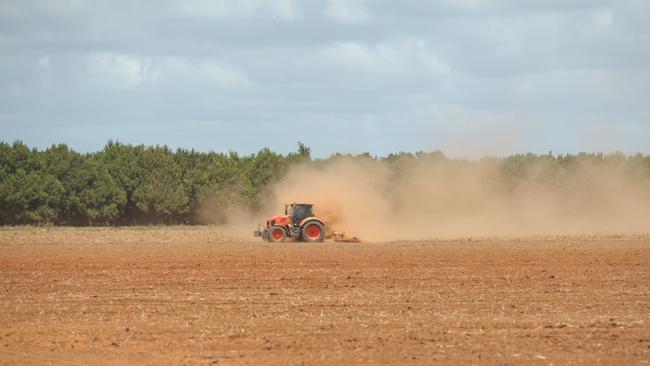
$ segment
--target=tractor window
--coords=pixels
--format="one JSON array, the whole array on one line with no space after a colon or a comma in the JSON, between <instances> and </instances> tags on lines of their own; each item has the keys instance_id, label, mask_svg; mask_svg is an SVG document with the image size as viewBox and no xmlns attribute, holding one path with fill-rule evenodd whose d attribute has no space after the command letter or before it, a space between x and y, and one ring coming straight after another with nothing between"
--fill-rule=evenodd
<instances>
[{"instance_id":1,"label":"tractor window","mask_svg":"<svg viewBox=\"0 0 650 366\"><path fill-rule=\"evenodd\" d=\"M294 225L298 225L302 220L308 217L312 216L312 206L310 205L295 205L293 209L292 215L293 220L292 220Z\"/></svg>"}]
</instances>

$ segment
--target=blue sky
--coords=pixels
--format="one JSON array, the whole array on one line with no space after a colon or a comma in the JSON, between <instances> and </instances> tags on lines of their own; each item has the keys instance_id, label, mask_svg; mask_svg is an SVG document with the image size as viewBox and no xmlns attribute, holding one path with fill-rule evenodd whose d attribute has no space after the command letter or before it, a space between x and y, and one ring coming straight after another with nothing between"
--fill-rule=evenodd
<instances>
[{"instance_id":1,"label":"blue sky","mask_svg":"<svg viewBox=\"0 0 650 366\"><path fill-rule=\"evenodd\" d=\"M108 139L137 144L160 144L204 150L254 152L265 146L282 153L296 150L297 140L306 143L317 157L337 152L384 154L392 152L440 149L452 156L469 157L527 152L621 151L650 153L650 3L644 0L613 1L595 0L493 0L391 1L375 0L169 0L165 1L1 0L0 5L0 140L20 140L39 148L63 141L79 151L99 151Z\"/></svg>"}]
</instances>

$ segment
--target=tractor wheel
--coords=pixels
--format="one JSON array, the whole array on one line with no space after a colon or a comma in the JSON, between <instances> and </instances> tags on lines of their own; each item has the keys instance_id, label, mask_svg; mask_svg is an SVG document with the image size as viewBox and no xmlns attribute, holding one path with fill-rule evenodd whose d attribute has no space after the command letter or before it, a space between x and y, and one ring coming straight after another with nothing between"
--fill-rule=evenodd
<instances>
[{"instance_id":1,"label":"tractor wheel","mask_svg":"<svg viewBox=\"0 0 650 366\"><path fill-rule=\"evenodd\" d=\"M309 221L303 226L302 231L302 239L307 242L322 242L325 236L325 231L324 226L320 222L316 221Z\"/></svg>"},{"instance_id":2,"label":"tractor wheel","mask_svg":"<svg viewBox=\"0 0 650 366\"><path fill-rule=\"evenodd\" d=\"M269 241L274 242L284 242L287 236L286 232L284 228L280 226L274 226L270 228Z\"/></svg>"}]
</instances>

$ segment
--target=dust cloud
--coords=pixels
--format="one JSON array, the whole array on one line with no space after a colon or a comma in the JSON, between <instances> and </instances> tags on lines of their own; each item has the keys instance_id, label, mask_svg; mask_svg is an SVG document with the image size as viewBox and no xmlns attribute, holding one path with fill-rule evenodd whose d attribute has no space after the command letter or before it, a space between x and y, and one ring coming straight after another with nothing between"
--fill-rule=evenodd
<instances>
[{"instance_id":1,"label":"dust cloud","mask_svg":"<svg viewBox=\"0 0 650 366\"><path fill-rule=\"evenodd\" d=\"M414 159L402 162L392 167L386 162L369 159L355 159L343 157L294 167L281 181L274 185L265 216L279 213L285 202L315 203L315 213L326 221L329 230L339 230L368 241L412 240L433 238L574 234L591 234L648 233L650 229L650 183L646 174L639 169L630 169L631 164L623 159L621 163L574 163L570 169L558 170L551 159L526 167L525 174L509 174L498 159L484 159L477 161L438 159Z\"/></svg>"}]
</instances>

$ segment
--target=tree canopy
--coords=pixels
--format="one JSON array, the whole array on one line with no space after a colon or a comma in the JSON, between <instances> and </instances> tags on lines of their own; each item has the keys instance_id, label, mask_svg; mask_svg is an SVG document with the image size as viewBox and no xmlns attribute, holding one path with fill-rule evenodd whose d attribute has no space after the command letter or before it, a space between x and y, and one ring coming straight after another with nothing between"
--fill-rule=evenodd
<instances>
[{"instance_id":1,"label":"tree canopy","mask_svg":"<svg viewBox=\"0 0 650 366\"><path fill-rule=\"evenodd\" d=\"M62 143L43 150L28 147L20 141L10 143L0 142L0 225L44 224L69 225L195 224L225 221L229 209L234 206L255 210L260 207L270 187L285 175L294 164L322 164L339 159L369 160L386 166L396 174L409 162L428 162L451 161L441 151L391 154L385 157L374 157L367 153L353 156L337 154L325 159L312 159L310 148L299 142L297 152L282 155L265 148L253 155L241 156L236 153L201 152L183 149L172 150L166 146L132 145L109 141L101 151L90 153L78 153ZM639 154L633 156L593 154L545 155L525 154L499 158L484 159L474 164L496 164L503 189L516 186L521 179L530 178L531 169L545 168L535 174L535 179L561 185L563 175L585 160L597 165L623 161L632 171L650 182L650 156ZM465 161L455 161L460 164L470 163ZM209 219L204 212L210 212Z\"/></svg>"}]
</instances>

